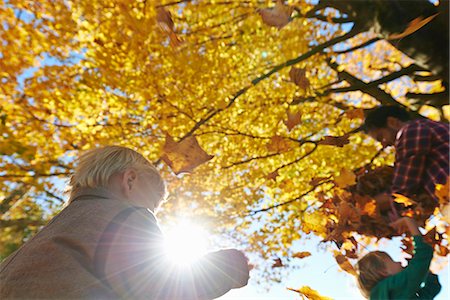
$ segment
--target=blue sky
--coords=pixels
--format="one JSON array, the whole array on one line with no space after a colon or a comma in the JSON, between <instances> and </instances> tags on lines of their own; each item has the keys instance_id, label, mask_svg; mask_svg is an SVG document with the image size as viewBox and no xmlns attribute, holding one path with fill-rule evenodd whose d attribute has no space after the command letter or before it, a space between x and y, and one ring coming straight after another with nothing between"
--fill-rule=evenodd
<instances>
[{"instance_id":1,"label":"blue sky","mask_svg":"<svg viewBox=\"0 0 450 300\"><path fill-rule=\"evenodd\" d=\"M331 253L316 249L320 240L316 237L306 241L301 241L295 244L299 251L308 251L312 253L312 256L298 261L300 269L292 271L281 283L273 284L268 291L251 279L249 285L243 288L232 291L220 298L221 300L232 299L257 299L261 300L268 299L299 299L296 293L287 290L286 287L299 288L303 286L309 286L317 291L321 294L336 299L363 299L359 292L354 280L350 275L339 270L338 266ZM438 273L442 288L441 293L434 299L450 299L449 288L449 259L447 256L447 266ZM387 252L396 260L402 260L403 256L400 250L398 241L382 242L379 249ZM44 57L42 61L42 65L56 65L62 63L50 57ZM32 75L36 69L30 67L19 79L22 86L24 80Z\"/></svg>"},{"instance_id":2,"label":"blue sky","mask_svg":"<svg viewBox=\"0 0 450 300\"><path fill-rule=\"evenodd\" d=\"M310 251L313 256L299 260L301 268L290 273L288 277L279 284L274 284L270 290L266 291L251 280L248 286L240 289L233 290L227 294L218 299L223 300L240 299L247 300L264 300L275 299L279 300L288 299L301 299L297 294L286 289L286 287L299 288L303 286L309 286L318 291L321 295L341 300L350 299L364 299L359 292L353 277L340 270L331 253L316 249L320 240L317 238L313 238L305 242L301 242L294 245L301 251ZM382 240L378 248L374 247L368 248L372 250L378 249L387 252L392 256L394 260L405 262L400 249L400 243L398 239L393 241ZM445 268L438 273L442 289L440 293L435 299L442 300L450 299L449 288L449 259L447 255L447 264Z\"/></svg>"}]
</instances>

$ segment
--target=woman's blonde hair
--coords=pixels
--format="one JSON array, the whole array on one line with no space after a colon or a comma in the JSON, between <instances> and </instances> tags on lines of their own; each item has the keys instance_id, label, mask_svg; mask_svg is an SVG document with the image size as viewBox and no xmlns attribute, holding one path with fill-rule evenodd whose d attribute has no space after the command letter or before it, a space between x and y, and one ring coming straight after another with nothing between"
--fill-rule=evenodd
<instances>
[{"instance_id":1,"label":"woman's blonde hair","mask_svg":"<svg viewBox=\"0 0 450 300\"><path fill-rule=\"evenodd\" d=\"M385 252L381 251L374 251L367 254L359 260L356 266L357 267L358 275L357 277L359 288L364 297L369 298L372 288L379 282L388 276L386 268L386 259L391 257Z\"/></svg>"},{"instance_id":2,"label":"woman's blonde hair","mask_svg":"<svg viewBox=\"0 0 450 300\"><path fill-rule=\"evenodd\" d=\"M107 146L90 150L84 153L78 158L74 173L71 178L69 184L69 191L71 193L78 188L87 187L93 188L100 187L104 187L108 186L111 176L124 171L129 168L133 168L139 171L143 171L151 175L152 181L158 195L164 198L166 194L166 189L165 184L157 169L145 158L137 152L128 148L120 146Z\"/></svg>"}]
</instances>

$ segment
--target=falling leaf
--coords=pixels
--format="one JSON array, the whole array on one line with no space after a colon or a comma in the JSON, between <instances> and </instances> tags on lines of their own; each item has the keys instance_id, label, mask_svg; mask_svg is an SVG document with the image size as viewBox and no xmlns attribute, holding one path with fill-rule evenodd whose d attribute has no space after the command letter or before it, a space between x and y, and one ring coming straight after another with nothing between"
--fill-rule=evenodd
<instances>
[{"instance_id":1,"label":"falling leaf","mask_svg":"<svg viewBox=\"0 0 450 300\"><path fill-rule=\"evenodd\" d=\"M161 29L166 32L172 32L174 29L174 23L171 16L171 13L165 9L161 7L157 9L156 20Z\"/></svg>"},{"instance_id":2,"label":"falling leaf","mask_svg":"<svg viewBox=\"0 0 450 300\"><path fill-rule=\"evenodd\" d=\"M285 265L281 262L283 261L279 258L277 258L273 260L275 262L272 264L272 268L277 268L282 267Z\"/></svg>"},{"instance_id":3,"label":"falling leaf","mask_svg":"<svg viewBox=\"0 0 450 300\"><path fill-rule=\"evenodd\" d=\"M356 250L345 250L345 255L346 257L351 259L355 259L359 258L358 253L357 255Z\"/></svg>"},{"instance_id":4,"label":"falling leaf","mask_svg":"<svg viewBox=\"0 0 450 300\"><path fill-rule=\"evenodd\" d=\"M302 116L300 112L294 113L293 113L289 111L287 113L287 120L283 121L283 122L286 126L288 129L288 131L290 131L299 124L301 123L301 120Z\"/></svg>"},{"instance_id":5,"label":"falling leaf","mask_svg":"<svg viewBox=\"0 0 450 300\"><path fill-rule=\"evenodd\" d=\"M317 291L307 286L304 286L299 289L290 288L286 288L289 290L297 293L304 298L311 300L332 300L332 298L320 295Z\"/></svg>"},{"instance_id":6,"label":"falling leaf","mask_svg":"<svg viewBox=\"0 0 450 300\"><path fill-rule=\"evenodd\" d=\"M270 173L265 177L270 180L274 180L274 182L279 175L278 171L275 171Z\"/></svg>"},{"instance_id":7,"label":"falling leaf","mask_svg":"<svg viewBox=\"0 0 450 300\"><path fill-rule=\"evenodd\" d=\"M323 139L318 142L318 144L323 145L330 145L339 147L343 147L345 145L349 143L348 135L344 135L344 136L337 137L333 136L324 136Z\"/></svg>"},{"instance_id":8,"label":"falling leaf","mask_svg":"<svg viewBox=\"0 0 450 300\"><path fill-rule=\"evenodd\" d=\"M295 84L301 88L301 89L306 90L310 87L310 83L308 78L306 76L306 70L301 68L292 67L289 73L290 78Z\"/></svg>"},{"instance_id":9,"label":"falling leaf","mask_svg":"<svg viewBox=\"0 0 450 300\"><path fill-rule=\"evenodd\" d=\"M348 273L352 275L357 276L357 274L353 266L352 265L344 255L338 251L334 251L334 256L341 269Z\"/></svg>"},{"instance_id":10,"label":"falling leaf","mask_svg":"<svg viewBox=\"0 0 450 300\"><path fill-rule=\"evenodd\" d=\"M427 24L435 18L439 13L437 13L433 15L424 19L423 18L422 16L416 18L411 21L406 28L402 33L394 34L389 35L387 39L387 40L391 40L400 39L405 37L415 32Z\"/></svg>"},{"instance_id":11,"label":"falling leaf","mask_svg":"<svg viewBox=\"0 0 450 300\"><path fill-rule=\"evenodd\" d=\"M341 169L340 174L336 177L334 179L335 184L339 187L342 188L352 185L356 183L356 176L353 171L349 170L344 168L345 169Z\"/></svg>"},{"instance_id":12,"label":"falling leaf","mask_svg":"<svg viewBox=\"0 0 450 300\"><path fill-rule=\"evenodd\" d=\"M444 185L440 184L436 184L435 191L435 195L438 199L441 206L445 206L445 205L449 204L450 192L449 181L450 183L450 177L449 177Z\"/></svg>"},{"instance_id":13,"label":"falling leaf","mask_svg":"<svg viewBox=\"0 0 450 300\"><path fill-rule=\"evenodd\" d=\"M294 8L284 4L282 0L278 0L274 8L269 8L259 9L258 11L264 23L270 26L275 27L279 29L283 28L285 26L292 20L291 15L294 9Z\"/></svg>"},{"instance_id":14,"label":"falling leaf","mask_svg":"<svg viewBox=\"0 0 450 300\"><path fill-rule=\"evenodd\" d=\"M410 255L413 255L414 251L414 246L413 242L411 238L405 238L401 240L402 245L401 248L403 251L404 252Z\"/></svg>"},{"instance_id":15,"label":"falling leaf","mask_svg":"<svg viewBox=\"0 0 450 300\"><path fill-rule=\"evenodd\" d=\"M344 201L342 201L339 206L338 212L339 212L340 219L340 223L345 223L348 221L352 223L359 223L361 218L361 216L359 210L357 209L352 205Z\"/></svg>"},{"instance_id":16,"label":"falling leaf","mask_svg":"<svg viewBox=\"0 0 450 300\"><path fill-rule=\"evenodd\" d=\"M401 194L393 194L394 198L395 197L394 201L397 203L403 204L405 206L410 206L418 203L409 198Z\"/></svg>"},{"instance_id":17,"label":"falling leaf","mask_svg":"<svg viewBox=\"0 0 450 300\"><path fill-rule=\"evenodd\" d=\"M345 116L349 119L363 119L365 118L364 111L362 108L359 108L355 109L349 110L345 112Z\"/></svg>"},{"instance_id":18,"label":"falling leaf","mask_svg":"<svg viewBox=\"0 0 450 300\"><path fill-rule=\"evenodd\" d=\"M362 212L360 213L365 214L370 216L374 216L376 213L377 209L377 205L375 200L366 195L364 196L359 195L355 195L354 198L356 202L357 208Z\"/></svg>"},{"instance_id":19,"label":"falling leaf","mask_svg":"<svg viewBox=\"0 0 450 300\"><path fill-rule=\"evenodd\" d=\"M327 180L331 178L329 177L314 177L309 183L309 185L314 186L316 186L323 182L325 180Z\"/></svg>"},{"instance_id":20,"label":"falling leaf","mask_svg":"<svg viewBox=\"0 0 450 300\"><path fill-rule=\"evenodd\" d=\"M274 137L273 135L270 141L267 145L267 148L270 152L279 153L285 152L290 150L292 146L292 145L290 141L280 136L275 135Z\"/></svg>"},{"instance_id":21,"label":"falling leaf","mask_svg":"<svg viewBox=\"0 0 450 300\"><path fill-rule=\"evenodd\" d=\"M437 231L436 227L434 227L428 231L424 236L424 240L428 243L434 247L437 245L440 245L443 239L443 234L437 232Z\"/></svg>"},{"instance_id":22,"label":"falling leaf","mask_svg":"<svg viewBox=\"0 0 450 300\"><path fill-rule=\"evenodd\" d=\"M165 9L161 7L157 9L156 20L159 26L164 33L166 33L169 38L170 42L170 45L175 48L176 47L180 46L182 44L182 40L178 37L174 30L174 23L172 19L171 13Z\"/></svg>"},{"instance_id":23,"label":"falling leaf","mask_svg":"<svg viewBox=\"0 0 450 300\"><path fill-rule=\"evenodd\" d=\"M307 257L311 256L311 253L306 251L302 251L304 252L297 252L292 255L292 257L301 259Z\"/></svg>"},{"instance_id":24,"label":"falling leaf","mask_svg":"<svg viewBox=\"0 0 450 300\"><path fill-rule=\"evenodd\" d=\"M183 140L179 142L175 142L170 135L166 135L166 141L163 147L163 151L162 160L172 169L175 174L178 174L186 172L192 172L193 169L202 164L208 161L214 157L214 156L207 154L200 146L196 138L192 136L190 136Z\"/></svg>"},{"instance_id":25,"label":"falling leaf","mask_svg":"<svg viewBox=\"0 0 450 300\"><path fill-rule=\"evenodd\" d=\"M438 245L438 250L435 252L440 256L444 256L444 257L448 255L450 252L450 251L447 247L442 245Z\"/></svg>"}]
</instances>

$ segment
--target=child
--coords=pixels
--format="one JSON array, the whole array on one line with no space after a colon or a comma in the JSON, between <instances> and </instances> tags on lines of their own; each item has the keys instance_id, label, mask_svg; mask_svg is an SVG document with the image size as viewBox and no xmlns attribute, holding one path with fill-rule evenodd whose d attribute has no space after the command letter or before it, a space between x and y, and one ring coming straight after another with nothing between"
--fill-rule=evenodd
<instances>
[{"instance_id":1,"label":"child","mask_svg":"<svg viewBox=\"0 0 450 300\"><path fill-rule=\"evenodd\" d=\"M359 260L357 264L358 272L358 282L361 292L366 298L375 299L432 299L439 293L441 286L436 275L429 272L430 263L433 256L433 248L428 244L424 242L422 237L414 220L410 218L402 217L390 225L401 233L409 233L413 236L415 247L415 253L407 267L403 269L399 262L394 262L390 256L386 253L381 251L374 251L369 253Z\"/></svg>"}]
</instances>

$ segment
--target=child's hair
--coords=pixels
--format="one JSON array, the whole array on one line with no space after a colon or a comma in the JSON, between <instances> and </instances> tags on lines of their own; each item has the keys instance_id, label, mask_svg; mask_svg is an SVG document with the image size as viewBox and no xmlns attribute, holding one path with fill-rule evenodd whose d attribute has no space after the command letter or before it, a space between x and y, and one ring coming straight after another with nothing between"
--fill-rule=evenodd
<instances>
[{"instance_id":1,"label":"child's hair","mask_svg":"<svg viewBox=\"0 0 450 300\"><path fill-rule=\"evenodd\" d=\"M358 274L357 278L359 287L364 297L368 298L370 297L370 293L373 287L384 278L388 277L386 270L385 258L391 258L386 252L380 251L374 251L367 254L359 260L356 266L357 268Z\"/></svg>"},{"instance_id":2,"label":"child's hair","mask_svg":"<svg viewBox=\"0 0 450 300\"><path fill-rule=\"evenodd\" d=\"M89 187L94 188L107 186L112 175L119 173L129 168L133 168L140 172L145 172L152 175L152 183L156 193L163 198L166 196L166 189L165 184L157 169L145 158L137 152L128 148L120 146L107 146L90 150L84 153L78 158L74 173L71 178L69 184L69 190L71 195L75 189L83 187Z\"/></svg>"}]
</instances>

